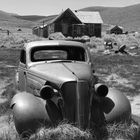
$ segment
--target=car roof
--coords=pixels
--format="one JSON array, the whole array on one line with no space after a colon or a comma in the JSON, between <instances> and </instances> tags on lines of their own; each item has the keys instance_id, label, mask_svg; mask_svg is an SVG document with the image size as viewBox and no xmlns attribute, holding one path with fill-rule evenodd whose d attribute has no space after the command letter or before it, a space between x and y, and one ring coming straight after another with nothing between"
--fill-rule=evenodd
<instances>
[{"instance_id":1,"label":"car roof","mask_svg":"<svg viewBox=\"0 0 140 140\"><path fill-rule=\"evenodd\" d=\"M60 45L65 46L70 46L81 47L85 49L85 46L83 45L84 44L76 41L72 41L60 40L44 40L46 41L42 40L44 41L35 41L27 43L26 44L24 47L26 50L30 50L31 48L35 47L48 46L46 45L51 46L62 46Z\"/></svg>"}]
</instances>

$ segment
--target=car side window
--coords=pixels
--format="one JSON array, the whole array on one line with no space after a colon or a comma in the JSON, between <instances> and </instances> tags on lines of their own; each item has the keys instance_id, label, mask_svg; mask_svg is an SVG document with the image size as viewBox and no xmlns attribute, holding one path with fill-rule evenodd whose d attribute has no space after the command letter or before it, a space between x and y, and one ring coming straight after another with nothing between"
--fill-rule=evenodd
<instances>
[{"instance_id":1,"label":"car side window","mask_svg":"<svg viewBox=\"0 0 140 140\"><path fill-rule=\"evenodd\" d=\"M20 58L20 62L24 64L26 64L26 54L25 50L21 50Z\"/></svg>"}]
</instances>

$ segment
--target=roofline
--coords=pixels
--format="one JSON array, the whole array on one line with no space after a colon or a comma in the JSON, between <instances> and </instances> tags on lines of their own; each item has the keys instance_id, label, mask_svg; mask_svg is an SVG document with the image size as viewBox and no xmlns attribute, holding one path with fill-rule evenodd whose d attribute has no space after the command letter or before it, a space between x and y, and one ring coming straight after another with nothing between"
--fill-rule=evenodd
<instances>
[{"instance_id":1,"label":"roofline","mask_svg":"<svg viewBox=\"0 0 140 140\"><path fill-rule=\"evenodd\" d=\"M76 16L70 8L65 9L67 10L61 12L58 16L51 20L49 24L48 22L48 25L51 24L61 18L66 11L69 11L76 19L77 20L81 23L82 23L80 19Z\"/></svg>"}]
</instances>

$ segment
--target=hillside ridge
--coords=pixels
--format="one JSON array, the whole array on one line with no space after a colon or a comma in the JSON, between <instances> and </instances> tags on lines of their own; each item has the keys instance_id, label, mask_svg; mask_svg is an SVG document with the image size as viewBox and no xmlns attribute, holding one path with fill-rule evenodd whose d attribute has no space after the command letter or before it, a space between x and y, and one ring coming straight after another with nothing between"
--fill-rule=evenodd
<instances>
[{"instance_id":1,"label":"hillside ridge","mask_svg":"<svg viewBox=\"0 0 140 140\"><path fill-rule=\"evenodd\" d=\"M96 6L86 7L78 10L81 11L99 11L103 20L105 25L119 25L125 28L124 29L124 30L133 31L140 31L140 15L139 17L140 9L140 4L135 4L137 5L133 5L124 7L112 7ZM12 26L32 28L33 26L38 25L44 21L44 23L56 17L56 15L51 15L47 16L43 15L26 15L22 16L15 13L8 13L0 10L0 26ZM57 14L59 14L58 12Z\"/></svg>"},{"instance_id":2,"label":"hillside ridge","mask_svg":"<svg viewBox=\"0 0 140 140\"><path fill-rule=\"evenodd\" d=\"M104 24L120 25L120 26L124 27L125 30L131 31L135 30L140 31L140 15L139 17L140 9L140 4L136 4L138 5L134 5L125 7L104 7L98 6L92 7L88 7L81 9L78 10L83 11L99 11L104 22Z\"/></svg>"}]
</instances>

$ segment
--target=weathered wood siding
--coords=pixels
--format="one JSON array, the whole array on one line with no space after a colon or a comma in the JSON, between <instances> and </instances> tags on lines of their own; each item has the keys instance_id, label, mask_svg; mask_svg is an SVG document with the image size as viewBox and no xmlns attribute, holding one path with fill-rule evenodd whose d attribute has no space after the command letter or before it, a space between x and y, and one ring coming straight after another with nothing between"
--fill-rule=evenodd
<instances>
[{"instance_id":1,"label":"weathered wood siding","mask_svg":"<svg viewBox=\"0 0 140 140\"><path fill-rule=\"evenodd\" d=\"M87 24L79 25L79 24L71 26L73 27L72 30L72 36L75 37L86 35L91 37L92 36L101 37L101 26L102 28L101 24L93 24L89 23L91 24Z\"/></svg>"},{"instance_id":2,"label":"weathered wood siding","mask_svg":"<svg viewBox=\"0 0 140 140\"><path fill-rule=\"evenodd\" d=\"M94 24L94 33L95 31L94 36L99 37L101 37L102 25L100 24Z\"/></svg>"},{"instance_id":3,"label":"weathered wood siding","mask_svg":"<svg viewBox=\"0 0 140 140\"><path fill-rule=\"evenodd\" d=\"M32 33L38 36L43 37L43 28L37 27L38 28L33 28Z\"/></svg>"}]
</instances>

